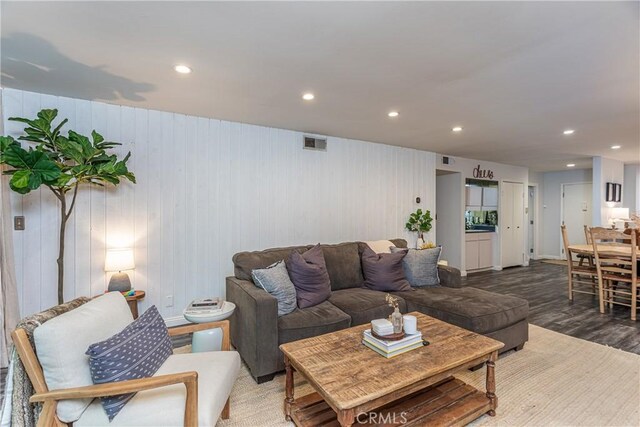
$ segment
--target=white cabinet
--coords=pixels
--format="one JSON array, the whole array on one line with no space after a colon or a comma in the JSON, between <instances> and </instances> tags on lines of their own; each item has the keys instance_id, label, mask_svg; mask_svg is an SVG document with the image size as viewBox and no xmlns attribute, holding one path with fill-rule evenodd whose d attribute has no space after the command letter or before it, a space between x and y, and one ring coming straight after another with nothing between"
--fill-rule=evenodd
<instances>
[{"instance_id":1,"label":"white cabinet","mask_svg":"<svg viewBox=\"0 0 640 427\"><path fill-rule=\"evenodd\" d=\"M475 208L469 210L480 210L480 206L482 205L482 187L474 186L465 186L466 192L466 206Z\"/></svg>"},{"instance_id":2,"label":"white cabinet","mask_svg":"<svg viewBox=\"0 0 640 427\"><path fill-rule=\"evenodd\" d=\"M498 202L498 187L482 187L482 210L497 210Z\"/></svg>"},{"instance_id":3,"label":"white cabinet","mask_svg":"<svg viewBox=\"0 0 640 427\"><path fill-rule=\"evenodd\" d=\"M465 243L465 268L467 271L474 270L479 268L479 241L471 241L467 240Z\"/></svg>"},{"instance_id":4,"label":"white cabinet","mask_svg":"<svg viewBox=\"0 0 640 427\"><path fill-rule=\"evenodd\" d=\"M493 240L495 237L495 233L466 233L465 238L465 269L468 271L472 270L489 268L493 267Z\"/></svg>"},{"instance_id":5,"label":"white cabinet","mask_svg":"<svg viewBox=\"0 0 640 427\"><path fill-rule=\"evenodd\" d=\"M502 241L502 268L524 264L524 187L523 183L503 182L502 189L500 228Z\"/></svg>"}]
</instances>

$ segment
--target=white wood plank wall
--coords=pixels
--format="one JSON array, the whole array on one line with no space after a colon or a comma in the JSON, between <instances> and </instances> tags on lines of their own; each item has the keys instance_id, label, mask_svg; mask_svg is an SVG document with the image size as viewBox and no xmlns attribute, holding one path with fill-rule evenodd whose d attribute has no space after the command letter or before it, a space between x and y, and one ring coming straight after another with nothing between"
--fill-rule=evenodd
<instances>
[{"instance_id":1,"label":"white wood plank wall","mask_svg":"<svg viewBox=\"0 0 640 427\"><path fill-rule=\"evenodd\" d=\"M165 318L177 317L192 298L224 294L224 278L233 272L231 257L237 251L320 242L329 243L402 237L414 240L414 236L405 232L403 226L409 213L419 207L435 210L435 153L340 138L329 137L327 152L302 150L302 133L292 131L33 93L5 88L2 92L5 133L15 136L21 135L22 125L6 120L11 116L33 117L42 108L58 108L62 117L70 118L66 128L88 133L94 128L108 139L124 143L117 151L122 155L131 150L130 169L137 175L138 185L125 183L116 188L83 187L67 230L65 298L97 295L105 290L109 278L103 270L106 247L131 246L135 248L136 270L130 274L135 288L148 291L141 310L155 303ZM21 313L27 315L56 304L56 264L59 215L57 201L46 189L24 196L12 195L13 214L26 216L26 230L14 232ZM165 307L168 294L173 296L173 307ZM415 204L415 196L423 198L420 205Z\"/></svg>"}]
</instances>

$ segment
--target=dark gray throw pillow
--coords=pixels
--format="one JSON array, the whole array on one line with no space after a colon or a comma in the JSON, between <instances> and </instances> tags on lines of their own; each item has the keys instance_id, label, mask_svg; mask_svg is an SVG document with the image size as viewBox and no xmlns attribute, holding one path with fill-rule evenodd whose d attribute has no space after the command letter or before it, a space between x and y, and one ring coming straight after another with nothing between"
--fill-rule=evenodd
<instances>
[{"instance_id":1,"label":"dark gray throw pillow","mask_svg":"<svg viewBox=\"0 0 640 427\"><path fill-rule=\"evenodd\" d=\"M364 250L362 256L362 264L365 280L365 287L373 290L382 291L402 291L411 290L411 287L405 276L402 265L402 261L405 255L404 252L376 254L372 249L367 246Z\"/></svg>"},{"instance_id":2,"label":"dark gray throw pillow","mask_svg":"<svg viewBox=\"0 0 640 427\"><path fill-rule=\"evenodd\" d=\"M317 305L323 302L329 298L331 294L331 288L330 279L327 270L323 253L319 244L301 254L296 251L292 251L286 263L290 278L293 283L296 290L297 304L299 308L305 308Z\"/></svg>"},{"instance_id":3,"label":"dark gray throw pillow","mask_svg":"<svg viewBox=\"0 0 640 427\"><path fill-rule=\"evenodd\" d=\"M117 334L106 340L90 345L86 353L89 357L90 371L94 384L108 383L150 377L157 371L172 353L172 346L166 325L156 307L152 306L139 317ZM114 418L125 405L136 393L131 393L101 398L102 405L110 421Z\"/></svg>"},{"instance_id":4,"label":"dark gray throw pillow","mask_svg":"<svg viewBox=\"0 0 640 427\"><path fill-rule=\"evenodd\" d=\"M251 273L255 284L262 288L277 299L278 311L278 317L287 314L295 310L297 306L296 295L296 291L294 285L291 281L284 260L275 263L263 269L254 269Z\"/></svg>"},{"instance_id":5,"label":"dark gray throw pillow","mask_svg":"<svg viewBox=\"0 0 640 427\"><path fill-rule=\"evenodd\" d=\"M442 248L440 247L419 250L415 249L398 248L392 247L390 252L395 253L405 252L406 254L402 262L404 271L407 279L411 286L416 287L438 286L440 283L438 272L438 263Z\"/></svg>"}]
</instances>

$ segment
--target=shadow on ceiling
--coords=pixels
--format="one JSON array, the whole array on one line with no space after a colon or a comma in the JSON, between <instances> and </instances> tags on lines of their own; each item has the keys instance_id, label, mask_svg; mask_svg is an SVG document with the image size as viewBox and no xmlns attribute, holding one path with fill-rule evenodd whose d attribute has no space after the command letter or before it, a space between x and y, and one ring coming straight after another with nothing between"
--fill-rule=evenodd
<instances>
[{"instance_id":1,"label":"shadow on ceiling","mask_svg":"<svg viewBox=\"0 0 640 427\"><path fill-rule=\"evenodd\" d=\"M0 85L8 87L43 93L54 93L58 95L93 100L115 101L123 99L131 101L145 101L144 93L152 92L156 88L153 84L133 81L121 76L112 74L105 70L105 66L89 66L76 61L62 54L58 49L45 39L26 33L13 33L1 39ZM83 41L78 39L78 44L82 45Z\"/></svg>"}]
</instances>

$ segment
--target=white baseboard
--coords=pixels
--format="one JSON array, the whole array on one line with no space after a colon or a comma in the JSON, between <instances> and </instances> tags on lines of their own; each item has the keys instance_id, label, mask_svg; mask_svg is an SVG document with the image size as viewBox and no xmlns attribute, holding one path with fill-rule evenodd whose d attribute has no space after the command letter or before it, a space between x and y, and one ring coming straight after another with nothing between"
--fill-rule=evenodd
<instances>
[{"instance_id":1,"label":"white baseboard","mask_svg":"<svg viewBox=\"0 0 640 427\"><path fill-rule=\"evenodd\" d=\"M184 317L180 315L181 316L175 316L164 318L165 324L166 322L167 327L172 327L179 326L191 323L184 318Z\"/></svg>"},{"instance_id":2,"label":"white baseboard","mask_svg":"<svg viewBox=\"0 0 640 427\"><path fill-rule=\"evenodd\" d=\"M539 259L546 259L561 260L561 258L560 256L552 255L541 255Z\"/></svg>"},{"instance_id":3,"label":"white baseboard","mask_svg":"<svg viewBox=\"0 0 640 427\"><path fill-rule=\"evenodd\" d=\"M497 271L502 271L502 266L496 266L492 267L492 270Z\"/></svg>"},{"instance_id":4,"label":"white baseboard","mask_svg":"<svg viewBox=\"0 0 640 427\"><path fill-rule=\"evenodd\" d=\"M467 275L467 271L465 270L461 270L460 272L462 277L466 277Z\"/></svg>"}]
</instances>

